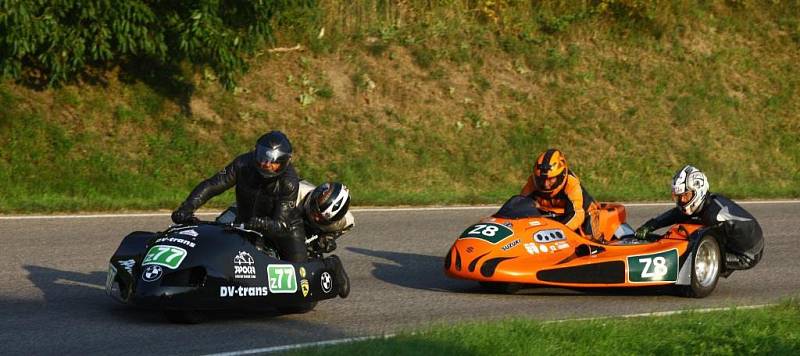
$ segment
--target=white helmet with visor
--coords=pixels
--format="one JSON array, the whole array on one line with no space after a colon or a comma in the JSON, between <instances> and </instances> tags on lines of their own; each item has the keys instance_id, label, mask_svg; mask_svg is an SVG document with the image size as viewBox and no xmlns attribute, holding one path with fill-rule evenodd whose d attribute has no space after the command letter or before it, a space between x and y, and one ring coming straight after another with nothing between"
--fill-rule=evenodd
<instances>
[{"instance_id":1,"label":"white helmet with visor","mask_svg":"<svg viewBox=\"0 0 800 356\"><path fill-rule=\"evenodd\" d=\"M690 165L686 165L673 176L672 183L672 197L681 212L686 215L691 215L698 211L702 206L708 194L709 188L709 184L706 175L701 171L695 167Z\"/></svg>"}]
</instances>

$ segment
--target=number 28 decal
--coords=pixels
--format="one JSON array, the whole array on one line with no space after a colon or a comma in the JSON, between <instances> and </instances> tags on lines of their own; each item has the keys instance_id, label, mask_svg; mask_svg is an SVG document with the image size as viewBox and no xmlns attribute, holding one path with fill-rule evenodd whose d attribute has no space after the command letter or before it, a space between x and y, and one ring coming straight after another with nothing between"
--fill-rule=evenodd
<instances>
[{"instance_id":1,"label":"number 28 decal","mask_svg":"<svg viewBox=\"0 0 800 356\"><path fill-rule=\"evenodd\" d=\"M495 235L499 229L498 227L494 225L484 224L478 224L473 226L474 228L468 233L471 234L480 234L484 236L490 237L495 236Z\"/></svg>"},{"instance_id":2,"label":"number 28 decal","mask_svg":"<svg viewBox=\"0 0 800 356\"><path fill-rule=\"evenodd\" d=\"M657 282L664 281L677 281L678 267L678 254L677 249L652 254L631 256L627 256L628 268L628 281L635 283Z\"/></svg>"},{"instance_id":3,"label":"number 28 decal","mask_svg":"<svg viewBox=\"0 0 800 356\"><path fill-rule=\"evenodd\" d=\"M507 227L499 224L491 223L482 223L469 226L461 235L460 239L469 238L475 238L484 240L494 244L514 234L513 231Z\"/></svg>"}]
</instances>

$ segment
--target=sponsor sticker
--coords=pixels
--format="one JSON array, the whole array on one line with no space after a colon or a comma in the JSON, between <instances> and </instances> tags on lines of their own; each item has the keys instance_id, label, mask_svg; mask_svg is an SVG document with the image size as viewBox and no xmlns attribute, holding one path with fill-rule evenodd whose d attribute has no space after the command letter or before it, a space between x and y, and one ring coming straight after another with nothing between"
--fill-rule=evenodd
<instances>
[{"instance_id":1,"label":"sponsor sticker","mask_svg":"<svg viewBox=\"0 0 800 356\"><path fill-rule=\"evenodd\" d=\"M177 268L182 262L187 255L187 251L181 247L162 245L158 245L151 247L143 260L142 264L143 266L150 265L158 265L173 269Z\"/></svg>"},{"instance_id":2,"label":"sponsor sticker","mask_svg":"<svg viewBox=\"0 0 800 356\"><path fill-rule=\"evenodd\" d=\"M472 253L474 250L475 249L471 246L470 246L466 248L466 252L468 253Z\"/></svg>"},{"instance_id":3,"label":"sponsor sticker","mask_svg":"<svg viewBox=\"0 0 800 356\"><path fill-rule=\"evenodd\" d=\"M304 297L307 297L309 293L309 284L308 280L304 279L303 278L300 282L301 288L302 293Z\"/></svg>"},{"instance_id":4,"label":"sponsor sticker","mask_svg":"<svg viewBox=\"0 0 800 356\"><path fill-rule=\"evenodd\" d=\"M257 278L257 273L254 264L255 263L252 257L248 252L244 251L239 251L239 253L235 256L233 260L234 264L234 278L239 279L253 279Z\"/></svg>"},{"instance_id":5,"label":"sponsor sticker","mask_svg":"<svg viewBox=\"0 0 800 356\"><path fill-rule=\"evenodd\" d=\"M569 248L571 246L565 241L561 241L557 243L556 242L556 247L560 250Z\"/></svg>"},{"instance_id":6,"label":"sponsor sticker","mask_svg":"<svg viewBox=\"0 0 800 356\"><path fill-rule=\"evenodd\" d=\"M271 264L267 266L267 270L269 285L269 289L271 293L279 294L280 293L295 293L297 290L297 283L295 273L294 265L288 264Z\"/></svg>"},{"instance_id":7,"label":"sponsor sticker","mask_svg":"<svg viewBox=\"0 0 800 356\"><path fill-rule=\"evenodd\" d=\"M117 263L121 265L128 273L128 274L132 274L132 270L136 263L134 259L128 259L130 260L125 260L117 261Z\"/></svg>"},{"instance_id":8,"label":"sponsor sticker","mask_svg":"<svg viewBox=\"0 0 800 356\"><path fill-rule=\"evenodd\" d=\"M539 250L538 246L534 243L525 243L523 246L529 254L534 255L539 254Z\"/></svg>"},{"instance_id":9,"label":"sponsor sticker","mask_svg":"<svg viewBox=\"0 0 800 356\"><path fill-rule=\"evenodd\" d=\"M565 240L566 238L562 230L558 229L553 229L551 230L542 230L535 233L533 237L534 241L540 243L547 243Z\"/></svg>"},{"instance_id":10,"label":"sponsor sticker","mask_svg":"<svg viewBox=\"0 0 800 356\"><path fill-rule=\"evenodd\" d=\"M299 267L299 273L301 278L306 278L306 269L303 267Z\"/></svg>"},{"instance_id":11,"label":"sponsor sticker","mask_svg":"<svg viewBox=\"0 0 800 356\"><path fill-rule=\"evenodd\" d=\"M161 278L163 274L163 269L160 265L156 265L152 264L153 265L147 265L144 269L142 275L142 279L147 282L153 282Z\"/></svg>"},{"instance_id":12,"label":"sponsor sticker","mask_svg":"<svg viewBox=\"0 0 800 356\"><path fill-rule=\"evenodd\" d=\"M641 283L661 281L677 281L678 273L678 249L670 250L651 254L627 256L628 274L628 282Z\"/></svg>"},{"instance_id":13,"label":"sponsor sticker","mask_svg":"<svg viewBox=\"0 0 800 356\"><path fill-rule=\"evenodd\" d=\"M532 220L534 221L530 221L529 224L531 226L541 226L542 224L543 223L537 220Z\"/></svg>"},{"instance_id":14,"label":"sponsor sticker","mask_svg":"<svg viewBox=\"0 0 800 356\"><path fill-rule=\"evenodd\" d=\"M196 246L196 243L191 241L176 237L163 237L156 240L155 243L161 243L166 242L180 244L187 246L192 248ZM184 231L179 232L183 234ZM194 230L189 230L192 231Z\"/></svg>"},{"instance_id":15,"label":"sponsor sticker","mask_svg":"<svg viewBox=\"0 0 800 356\"><path fill-rule=\"evenodd\" d=\"M198 234L194 229L191 229L187 230L183 230L179 232L179 234L184 235L195 237L199 236L198 235ZM194 247L193 245L192 247Z\"/></svg>"},{"instance_id":16,"label":"sponsor sticker","mask_svg":"<svg viewBox=\"0 0 800 356\"><path fill-rule=\"evenodd\" d=\"M471 226L464 231L459 238L461 239L470 238L474 238L484 240L493 244L495 244L504 239L514 234L513 231L509 228L503 225L494 223L479 223Z\"/></svg>"},{"instance_id":17,"label":"sponsor sticker","mask_svg":"<svg viewBox=\"0 0 800 356\"><path fill-rule=\"evenodd\" d=\"M262 287L224 286L220 286L220 297L253 297L266 296L270 293L267 287Z\"/></svg>"},{"instance_id":18,"label":"sponsor sticker","mask_svg":"<svg viewBox=\"0 0 800 356\"><path fill-rule=\"evenodd\" d=\"M513 248L518 245L521 241L520 239L517 239L501 247L502 250L505 251L509 250Z\"/></svg>"},{"instance_id":19,"label":"sponsor sticker","mask_svg":"<svg viewBox=\"0 0 800 356\"><path fill-rule=\"evenodd\" d=\"M327 272L323 272L320 277L320 281L322 289L323 292L327 294L331 292L333 288L333 279L330 273Z\"/></svg>"}]
</instances>

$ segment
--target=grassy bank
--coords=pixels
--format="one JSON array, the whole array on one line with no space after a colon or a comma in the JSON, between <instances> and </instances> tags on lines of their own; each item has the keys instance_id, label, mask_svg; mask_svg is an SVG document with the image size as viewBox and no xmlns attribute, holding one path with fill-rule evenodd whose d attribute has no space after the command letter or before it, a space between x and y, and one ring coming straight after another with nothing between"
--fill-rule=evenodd
<instances>
[{"instance_id":1,"label":"grassy bank","mask_svg":"<svg viewBox=\"0 0 800 356\"><path fill-rule=\"evenodd\" d=\"M703 313L691 312L662 317L613 318L587 321L571 321L556 323L547 323L520 319L500 322L470 323L462 325L438 327L412 335L404 334L388 339L366 341L331 347L302 349L288 354L295 355L349 355L358 354L381 355L626 355L696 355L792 355L800 352L800 332L796 327L800 317L800 304L796 301L789 301L773 307L753 310L734 310Z\"/></svg>"},{"instance_id":2,"label":"grassy bank","mask_svg":"<svg viewBox=\"0 0 800 356\"><path fill-rule=\"evenodd\" d=\"M427 1L328 1L276 19L281 32L274 47L303 46L300 50L269 52L251 58L251 70L234 91L224 91L207 70L179 85L166 83L169 77L130 76L119 67L106 75L104 83L80 83L40 90L9 82L0 84L0 213L171 208L178 205L195 183L219 170L234 156L249 149L259 135L274 128L286 131L297 148L295 162L302 176L314 181L337 179L351 186L357 205L479 203L498 203L521 188L537 153L551 146L562 148L591 193L602 200L651 200L668 198L667 183L674 170L692 162L708 173L713 190L738 198L800 197L800 101L800 78L795 71L800 59L800 7L797 2L668 2L606 1L530 3L450 1L436 6ZM220 206L231 200L231 194L210 204Z\"/></svg>"}]
</instances>

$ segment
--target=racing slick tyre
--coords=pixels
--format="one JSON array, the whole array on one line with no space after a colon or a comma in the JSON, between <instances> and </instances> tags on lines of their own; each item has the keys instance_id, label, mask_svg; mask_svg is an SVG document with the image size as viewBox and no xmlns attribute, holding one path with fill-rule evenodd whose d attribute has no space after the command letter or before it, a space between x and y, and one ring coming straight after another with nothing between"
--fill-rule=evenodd
<instances>
[{"instance_id":1,"label":"racing slick tyre","mask_svg":"<svg viewBox=\"0 0 800 356\"><path fill-rule=\"evenodd\" d=\"M315 308L318 302L309 302L296 305L278 307L276 308L280 313L285 314L301 314L309 312Z\"/></svg>"},{"instance_id":2,"label":"racing slick tyre","mask_svg":"<svg viewBox=\"0 0 800 356\"><path fill-rule=\"evenodd\" d=\"M188 310L164 310L164 314L167 319L171 322L181 324L196 324L200 323L206 319L206 315L198 311Z\"/></svg>"},{"instance_id":3,"label":"racing slick tyre","mask_svg":"<svg viewBox=\"0 0 800 356\"><path fill-rule=\"evenodd\" d=\"M679 286L679 290L684 296L696 298L702 298L708 296L715 288L720 276L722 259L719 243L713 235L705 234L699 241L692 254L691 267L691 283L686 286Z\"/></svg>"},{"instance_id":4,"label":"racing slick tyre","mask_svg":"<svg viewBox=\"0 0 800 356\"><path fill-rule=\"evenodd\" d=\"M480 285L485 289L491 292L498 293L510 294L514 294L518 292L522 287L522 285L518 283L491 282L479 282Z\"/></svg>"}]
</instances>

